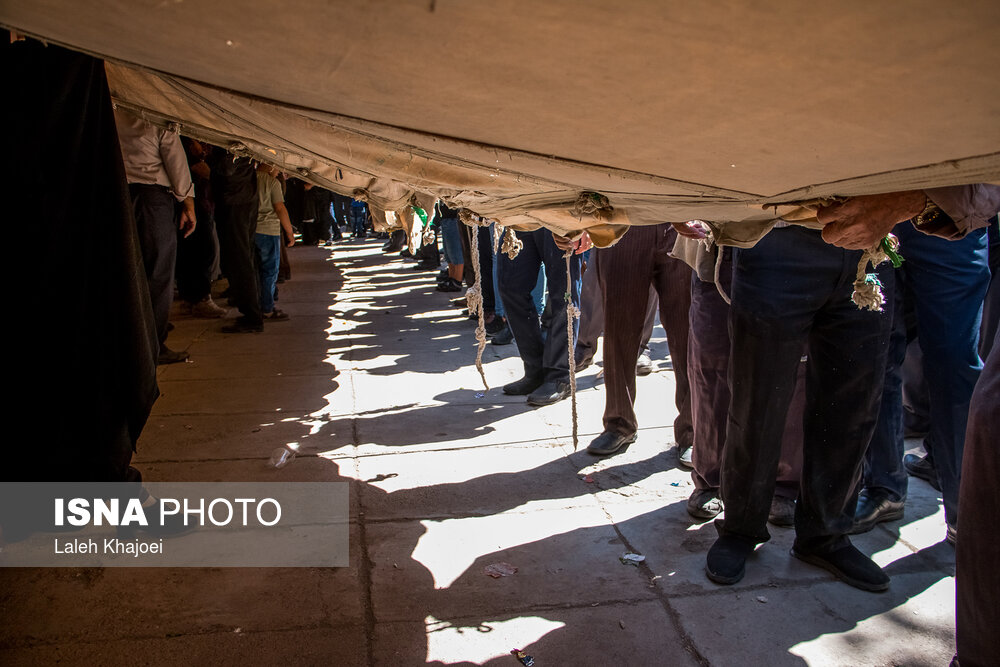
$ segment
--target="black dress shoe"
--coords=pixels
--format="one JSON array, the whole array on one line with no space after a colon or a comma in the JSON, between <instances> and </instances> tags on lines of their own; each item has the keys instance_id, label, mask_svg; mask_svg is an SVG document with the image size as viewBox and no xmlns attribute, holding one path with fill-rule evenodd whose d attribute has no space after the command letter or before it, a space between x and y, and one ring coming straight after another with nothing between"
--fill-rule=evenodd
<instances>
[{"instance_id":1,"label":"black dress shoe","mask_svg":"<svg viewBox=\"0 0 1000 667\"><path fill-rule=\"evenodd\" d=\"M793 499L775 495L772 500L768 516L768 522L775 526L784 527L794 526L795 505L796 501Z\"/></svg>"},{"instance_id":2,"label":"black dress shoe","mask_svg":"<svg viewBox=\"0 0 1000 667\"><path fill-rule=\"evenodd\" d=\"M233 324L222 327L221 332L231 334L240 333L259 333L263 331L263 324L250 322L241 317L236 320Z\"/></svg>"},{"instance_id":3,"label":"black dress shoe","mask_svg":"<svg viewBox=\"0 0 1000 667\"><path fill-rule=\"evenodd\" d=\"M568 382L562 382L548 381L539 386L536 390L528 395L527 403L534 406L544 406L553 404L564 399L570 395L570 386Z\"/></svg>"},{"instance_id":4,"label":"black dress shoe","mask_svg":"<svg viewBox=\"0 0 1000 667\"><path fill-rule=\"evenodd\" d=\"M460 292L463 288L461 282L449 277L436 286L437 291L448 292Z\"/></svg>"},{"instance_id":5,"label":"black dress shoe","mask_svg":"<svg viewBox=\"0 0 1000 667\"><path fill-rule=\"evenodd\" d=\"M529 395L543 384L540 378L526 376L521 379L503 386L503 393L509 395Z\"/></svg>"},{"instance_id":6,"label":"black dress shoe","mask_svg":"<svg viewBox=\"0 0 1000 667\"><path fill-rule=\"evenodd\" d=\"M587 448L588 453L599 456L606 456L616 452L624 446L630 444L635 441L637 437L636 432L629 435L622 434L616 431L610 431L606 430L593 440Z\"/></svg>"},{"instance_id":7,"label":"black dress shoe","mask_svg":"<svg viewBox=\"0 0 1000 667\"><path fill-rule=\"evenodd\" d=\"M737 583L744 577L746 560L753 551L755 546L751 540L734 535L721 535L712 546L707 554L706 565L706 573L709 579L718 584L729 585Z\"/></svg>"},{"instance_id":8,"label":"black dress shoe","mask_svg":"<svg viewBox=\"0 0 1000 667\"><path fill-rule=\"evenodd\" d=\"M922 457L912 454L906 454L903 459L903 464L906 471L909 475L922 479L932 486L936 490L941 490L936 469L927 456Z\"/></svg>"},{"instance_id":9,"label":"black dress shoe","mask_svg":"<svg viewBox=\"0 0 1000 667\"><path fill-rule=\"evenodd\" d=\"M486 323L485 327L486 335L489 337L493 337L501 333L507 328L507 323L505 317L494 316L492 320Z\"/></svg>"},{"instance_id":10,"label":"black dress shoe","mask_svg":"<svg viewBox=\"0 0 1000 667\"><path fill-rule=\"evenodd\" d=\"M904 508L904 502L892 500L887 491L880 489L865 489L860 494L855 514L853 527L849 533L858 534L871 531L877 523L897 520L903 518Z\"/></svg>"},{"instance_id":11,"label":"black dress shoe","mask_svg":"<svg viewBox=\"0 0 1000 667\"><path fill-rule=\"evenodd\" d=\"M412 270L419 271L434 270L438 270L440 267L440 262L428 261L424 261L422 260L412 267Z\"/></svg>"},{"instance_id":12,"label":"black dress shoe","mask_svg":"<svg viewBox=\"0 0 1000 667\"><path fill-rule=\"evenodd\" d=\"M827 553L809 553L800 551L794 547L791 551L792 555L805 562L825 569L846 583L858 589L873 592L882 592L888 590L890 581L889 577L876 563L856 549L853 545L849 544L845 546Z\"/></svg>"},{"instance_id":13,"label":"black dress shoe","mask_svg":"<svg viewBox=\"0 0 1000 667\"><path fill-rule=\"evenodd\" d=\"M505 327L498 333L491 337L490 342L493 345L501 346L510 344L514 341L512 332L509 327L505 325Z\"/></svg>"}]
</instances>

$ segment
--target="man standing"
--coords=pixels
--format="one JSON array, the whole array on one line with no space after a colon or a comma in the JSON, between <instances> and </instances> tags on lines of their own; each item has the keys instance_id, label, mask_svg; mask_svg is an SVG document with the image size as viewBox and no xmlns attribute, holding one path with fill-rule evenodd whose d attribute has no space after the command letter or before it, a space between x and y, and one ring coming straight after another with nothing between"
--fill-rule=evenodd
<instances>
[{"instance_id":1,"label":"man standing","mask_svg":"<svg viewBox=\"0 0 1000 667\"><path fill-rule=\"evenodd\" d=\"M503 387L504 393L510 395L526 395L528 404L539 406L548 405L568 397L570 390L567 330L566 321L567 293L576 307L579 303L580 252L586 251L586 247L577 248L578 242L570 244L576 249L570 258L571 284L567 286L566 265L563 250L557 245L552 233L545 229L529 232L516 232L516 237L524 246L513 260L503 253L497 255L497 278L508 322L524 366L524 377ZM551 315L544 333L531 293L538 279L539 268L543 266L546 274Z\"/></svg>"},{"instance_id":2,"label":"man standing","mask_svg":"<svg viewBox=\"0 0 1000 667\"><path fill-rule=\"evenodd\" d=\"M907 331L904 322L904 302L913 306L930 411L930 430L924 442L929 457L921 461L942 493L949 542L954 542L958 521L959 484L971 394L983 368L978 352L982 305L989 283L986 228L972 230L962 240L952 241L921 233L907 221L893 228L906 261L896 271L895 309L887 303L887 317L893 317L894 332L890 345L890 355L878 425L867 453L862 489L857 508L853 533L867 532L880 522L902 518L908 484L904 461L904 445L901 367L905 355Z\"/></svg>"},{"instance_id":3,"label":"man standing","mask_svg":"<svg viewBox=\"0 0 1000 667\"><path fill-rule=\"evenodd\" d=\"M693 437L690 394L687 370L688 326L691 270L683 261L670 256L678 234L668 222L656 225L634 226L613 246L596 251L595 265L601 289L605 319L604 358L606 397L603 432L588 446L587 452L598 456L611 455L637 438L638 424L634 409L636 390L636 367L643 345L643 324L648 307L650 286L654 289L658 298L661 323L667 335L675 377L675 403L678 415L674 422L674 437L679 455L692 447Z\"/></svg>"},{"instance_id":4,"label":"man standing","mask_svg":"<svg viewBox=\"0 0 1000 667\"><path fill-rule=\"evenodd\" d=\"M176 275L178 296L194 318L223 318L227 311L215 303L211 295L212 282L219 270L219 259L218 242L215 229L214 208L210 183L210 170L205 156L218 149L192 139L182 138L195 187L195 208L198 222L197 227L191 235L178 243Z\"/></svg>"},{"instance_id":5,"label":"man standing","mask_svg":"<svg viewBox=\"0 0 1000 667\"><path fill-rule=\"evenodd\" d=\"M720 536L707 554L706 571L710 579L719 584L734 584L744 576L745 564L757 545L771 539L766 526L773 498L784 430L804 346L808 355L801 487L794 520L797 536L791 553L799 559L827 570L854 587L873 592L887 590L890 578L869 558L856 549L847 536L853 526L858 473L878 415L891 321L887 314L859 309L851 298L861 251L849 251L826 244L818 230L793 225L772 230L751 248L735 250L730 313L731 352L729 367L731 398L721 472L721 491L726 518L718 525ZM893 289L893 268L884 264L874 271L887 290Z\"/></svg>"},{"instance_id":6,"label":"man standing","mask_svg":"<svg viewBox=\"0 0 1000 667\"><path fill-rule=\"evenodd\" d=\"M295 241L294 234L284 202L280 184L275 175L276 169L262 162L258 167L257 175L258 191L258 215L255 238L257 264L259 269L260 305L263 318L270 321L283 321L288 319L288 315L275 307L274 298L279 269L281 244L283 233L288 247L294 246Z\"/></svg>"},{"instance_id":7,"label":"man standing","mask_svg":"<svg viewBox=\"0 0 1000 667\"><path fill-rule=\"evenodd\" d=\"M957 655L952 664L977 667L997 664L1000 659L1000 637L995 630L1000 624L1000 604L996 592L1000 587L1000 571L995 564L1000 558L1000 543L995 536L995 525L1000 506L996 483L1000 475L1000 450L996 446L1000 423L1000 356L991 353L977 383L970 402L960 489L962 539L956 546L956 631ZM824 224L823 237L827 242L846 248L869 248L900 222L912 218L918 231L951 239L963 238L971 231L987 225L989 219L1000 210L1000 186L977 184L856 197L818 212L818 220Z\"/></svg>"},{"instance_id":8,"label":"man standing","mask_svg":"<svg viewBox=\"0 0 1000 667\"><path fill-rule=\"evenodd\" d=\"M115 116L141 249L142 256L150 292L159 344L158 364L166 364L184 361L189 354L171 350L165 346L168 329L168 319L173 297L178 225L185 238L194 231L196 223L194 189L186 156L178 134L172 131L156 127L139 117L120 108L115 108ZM178 201L184 205L177 224L174 203Z\"/></svg>"},{"instance_id":9,"label":"man standing","mask_svg":"<svg viewBox=\"0 0 1000 667\"><path fill-rule=\"evenodd\" d=\"M212 186L215 197L215 215L220 246L221 259L225 274L229 282L230 300L239 310L241 315L235 322L222 328L223 333L255 333L263 330L263 320L260 306L259 283L254 260L258 202L256 169L250 157L234 157L223 151L215 151L212 155L211 172Z\"/></svg>"}]
</instances>

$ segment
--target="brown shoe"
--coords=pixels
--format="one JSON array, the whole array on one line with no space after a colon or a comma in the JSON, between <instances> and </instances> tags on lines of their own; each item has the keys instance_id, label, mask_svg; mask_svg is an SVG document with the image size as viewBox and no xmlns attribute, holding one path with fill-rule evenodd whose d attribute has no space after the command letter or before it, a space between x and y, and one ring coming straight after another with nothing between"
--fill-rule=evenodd
<instances>
[{"instance_id":1,"label":"brown shoe","mask_svg":"<svg viewBox=\"0 0 1000 667\"><path fill-rule=\"evenodd\" d=\"M269 313L263 314L263 319L267 321L285 321L289 319L289 315L283 311L276 308Z\"/></svg>"},{"instance_id":2,"label":"brown shoe","mask_svg":"<svg viewBox=\"0 0 1000 667\"><path fill-rule=\"evenodd\" d=\"M189 354L185 351L175 351L170 349L163 345L160 349L157 362L158 365L165 365L183 362L189 358Z\"/></svg>"}]
</instances>

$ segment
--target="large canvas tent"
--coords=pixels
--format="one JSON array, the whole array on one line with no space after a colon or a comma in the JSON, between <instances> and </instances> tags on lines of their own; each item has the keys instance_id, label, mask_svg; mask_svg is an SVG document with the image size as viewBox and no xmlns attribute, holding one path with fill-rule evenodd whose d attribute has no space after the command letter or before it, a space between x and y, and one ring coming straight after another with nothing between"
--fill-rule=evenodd
<instances>
[{"instance_id":1,"label":"large canvas tent","mask_svg":"<svg viewBox=\"0 0 1000 667\"><path fill-rule=\"evenodd\" d=\"M177 123L182 133L265 159L333 191L366 199L377 209L397 210L438 197L504 224L570 230L606 223L643 224L698 218L730 223L768 220L788 209L763 207L825 197L1000 180L1000 4L990 1L881 3L683 2L396 0L361 2L234 0L205 3L177 0L5 0L0 7L0 23L11 30L105 58L114 101L159 123ZM614 209L600 219L571 210L584 191L604 194Z\"/></svg>"}]
</instances>

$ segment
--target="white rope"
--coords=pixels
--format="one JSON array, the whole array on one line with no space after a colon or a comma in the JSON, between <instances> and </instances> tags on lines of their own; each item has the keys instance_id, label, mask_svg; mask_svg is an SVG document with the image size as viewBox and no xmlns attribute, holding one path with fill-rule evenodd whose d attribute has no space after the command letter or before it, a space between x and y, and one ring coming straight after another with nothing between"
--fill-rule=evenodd
<instances>
[{"instance_id":1,"label":"white rope","mask_svg":"<svg viewBox=\"0 0 1000 667\"><path fill-rule=\"evenodd\" d=\"M484 387L488 392L489 388L482 363L482 357L487 341L485 326L479 252L478 227L483 225L486 221L477 216L461 215L465 210L464 208L460 214L461 221L470 227L472 232L471 245L471 250L475 280L473 286L468 289L465 296L470 314L475 311L478 322L475 335L477 343L476 367L481 377Z\"/></svg>"},{"instance_id":2,"label":"white rope","mask_svg":"<svg viewBox=\"0 0 1000 667\"><path fill-rule=\"evenodd\" d=\"M516 258L523 246L523 242L517 238L512 228L507 228L503 243L501 250L512 260Z\"/></svg>"},{"instance_id":3,"label":"white rope","mask_svg":"<svg viewBox=\"0 0 1000 667\"><path fill-rule=\"evenodd\" d=\"M868 272L867 267L871 262L873 272L881 262L889 260L889 256L882 247L882 241L873 247L864 251L858 265L852 300L860 309L867 309L877 312L883 312L885 301L882 285L876 274ZM895 253L898 249L898 239L890 233L886 238L891 251Z\"/></svg>"},{"instance_id":4,"label":"white rope","mask_svg":"<svg viewBox=\"0 0 1000 667\"><path fill-rule=\"evenodd\" d=\"M580 310L572 301L573 284L571 270L571 258L575 251L571 249L564 254L566 266L566 290L565 297L567 317L567 329L569 373L572 420L572 439L575 452L578 448L578 420L575 373L576 372L574 334L574 321L580 317Z\"/></svg>"}]
</instances>

